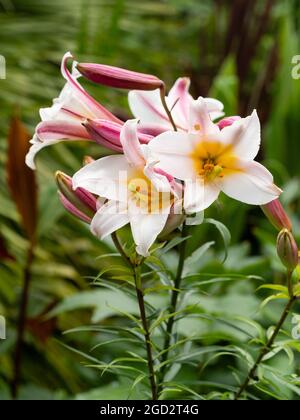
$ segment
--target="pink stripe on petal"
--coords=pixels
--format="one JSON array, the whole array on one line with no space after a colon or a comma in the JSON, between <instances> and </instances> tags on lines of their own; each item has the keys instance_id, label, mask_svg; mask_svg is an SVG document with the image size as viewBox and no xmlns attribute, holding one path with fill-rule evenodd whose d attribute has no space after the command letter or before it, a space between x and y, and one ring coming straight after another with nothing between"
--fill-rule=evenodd
<instances>
[{"instance_id":1,"label":"pink stripe on petal","mask_svg":"<svg viewBox=\"0 0 300 420\"><path fill-rule=\"evenodd\" d=\"M218 122L217 124L220 129L221 130L225 128L226 127L230 126L235 122L241 119L241 117L239 116L230 116L232 117L227 117Z\"/></svg>"},{"instance_id":2,"label":"pink stripe on petal","mask_svg":"<svg viewBox=\"0 0 300 420\"><path fill-rule=\"evenodd\" d=\"M42 122L37 126L36 131L38 137L42 142L47 141L63 139L78 140L92 140L91 137L87 131L82 125L81 123L66 121L54 121L46 121Z\"/></svg>"},{"instance_id":3,"label":"pink stripe on petal","mask_svg":"<svg viewBox=\"0 0 300 420\"><path fill-rule=\"evenodd\" d=\"M137 120L128 120L123 126L120 134L120 138L123 149L125 156L129 163L135 166L145 166L145 161L137 134Z\"/></svg>"},{"instance_id":4,"label":"pink stripe on petal","mask_svg":"<svg viewBox=\"0 0 300 420\"><path fill-rule=\"evenodd\" d=\"M67 52L64 56L62 60L61 67L61 71L63 76L71 85L74 89L80 96L82 100L95 114L99 118L105 118L113 121L120 122L120 120L116 117L109 111L95 100L87 93L76 79L70 72L68 69L67 64L69 60L73 60L74 58L70 52Z\"/></svg>"}]
</instances>

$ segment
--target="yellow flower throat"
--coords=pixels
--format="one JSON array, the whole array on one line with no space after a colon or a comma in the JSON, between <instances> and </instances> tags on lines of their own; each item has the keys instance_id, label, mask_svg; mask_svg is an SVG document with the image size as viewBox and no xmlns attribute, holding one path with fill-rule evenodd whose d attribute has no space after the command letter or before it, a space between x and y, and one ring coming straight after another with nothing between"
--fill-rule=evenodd
<instances>
[{"instance_id":1,"label":"yellow flower throat","mask_svg":"<svg viewBox=\"0 0 300 420\"><path fill-rule=\"evenodd\" d=\"M237 163L238 162L237 158L234 154L233 147L230 145L226 145L219 142L203 141L198 143L191 156L193 160L195 169L198 176L202 177L207 182L211 182L219 178L219 180L230 173L240 170Z\"/></svg>"}]
</instances>

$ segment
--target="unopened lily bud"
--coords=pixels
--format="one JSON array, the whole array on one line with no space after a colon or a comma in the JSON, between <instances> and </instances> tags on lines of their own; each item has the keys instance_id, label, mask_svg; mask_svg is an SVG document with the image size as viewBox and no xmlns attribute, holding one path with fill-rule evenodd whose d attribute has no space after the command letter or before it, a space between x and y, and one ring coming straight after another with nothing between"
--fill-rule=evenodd
<instances>
[{"instance_id":1,"label":"unopened lily bud","mask_svg":"<svg viewBox=\"0 0 300 420\"><path fill-rule=\"evenodd\" d=\"M60 191L58 192L60 200L64 208L71 214L77 218L88 224L90 224L92 220L93 219L80 211L69 201L67 199Z\"/></svg>"},{"instance_id":2,"label":"unopened lily bud","mask_svg":"<svg viewBox=\"0 0 300 420\"><path fill-rule=\"evenodd\" d=\"M287 269L293 271L297 267L299 260L299 252L298 247L294 238L291 232L287 229L283 229L279 234L277 240L277 253L283 264Z\"/></svg>"},{"instance_id":3,"label":"unopened lily bud","mask_svg":"<svg viewBox=\"0 0 300 420\"><path fill-rule=\"evenodd\" d=\"M56 172L56 181L58 186L60 199L65 208L71 213L85 222L89 223L95 214L97 210L97 200L95 196L89 192L82 188L77 188L75 191L73 188L72 178L62 172Z\"/></svg>"},{"instance_id":4,"label":"unopened lily bud","mask_svg":"<svg viewBox=\"0 0 300 420\"><path fill-rule=\"evenodd\" d=\"M120 135L123 125L111 121L98 119L100 120L86 120L83 124L86 129L92 138L99 144L103 146L119 152L124 152L120 140ZM138 132L138 136L139 140L142 144L146 144L150 142L154 137L150 135Z\"/></svg>"},{"instance_id":5,"label":"unopened lily bud","mask_svg":"<svg viewBox=\"0 0 300 420\"><path fill-rule=\"evenodd\" d=\"M230 126L235 122L241 119L241 117L237 116L230 116L232 117L227 117L219 121L217 124L220 129L221 130L225 128L226 127Z\"/></svg>"},{"instance_id":6,"label":"unopened lily bud","mask_svg":"<svg viewBox=\"0 0 300 420\"><path fill-rule=\"evenodd\" d=\"M141 73L107 65L90 63L78 63L77 68L82 75L87 79L95 83L112 87L133 90L154 90L162 87L164 84L160 79L152 75Z\"/></svg>"},{"instance_id":7,"label":"unopened lily bud","mask_svg":"<svg viewBox=\"0 0 300 420\"><path fill-rule=\"evenodd\" d=\"M279 199L277 199L265 205L261 206L262 209L264 213L272 225L279 231L283 229L287 229L288 231L292 231L292 226L291 222L282 205Z\"/></svg>"}]
</instances>

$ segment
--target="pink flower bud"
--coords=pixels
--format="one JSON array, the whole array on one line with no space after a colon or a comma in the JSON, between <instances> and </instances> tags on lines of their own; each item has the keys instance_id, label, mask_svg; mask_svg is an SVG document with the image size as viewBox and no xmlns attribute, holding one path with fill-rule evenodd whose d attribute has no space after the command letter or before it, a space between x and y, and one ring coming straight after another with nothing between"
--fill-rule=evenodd
<instances>
[{"instance_id":1,"label":"pink flower bud","mask_svg":"<svg viewBox=\"0 0 300 420\"><path fill-rule=\"evenodd\" d=\"M59 190L59 197L62 204L67 211L74 216L79 219L88 224L90 224L92 220L93 219L80 211L69 201L67 199Z\"/></svg>"},{"instance_id":2,"label":"pink flower bud","mask_svg":"<svg viewBox=\"0 0 300 420\"><path fill-rule=\"evenodd\" d=\"M86 129L90 135L97 143L116 151L123 152L123 149L120 140L120 135L123 125L111 121L105 120L86 120L83 124ZM153 137L147 134L139 133L138 134L139 141L143 144L148 144Z\"/></svg>"},{"instance_id":3,"label":"pink flower bud","mask_svg":"<svg viewBox=\"0 0 300 420\"><path fill-rule=\"evenodd\" d=\"M264 213L272 225L279 231L283 229L287 229L288 231L292 231L292 226L291 222L282 205L279 199L277 199L265 205L261 206L262 209Z\"/></svg>"},{"instance_id":4,"label":"pink flower bud","mask_svg":"<svg viewBox=\"0 0 300 420\"><path fill-rule=\"evenodd\" d=\"M62 172L56 172L56 181L58 186L60 199L65 208L71 213L82 220L88 223L90 222L97 210L97 200L95 196L89 192L82 188L77 188L75 191L73 188L72 178Z\"/></svg>"},{"instance_id":5,"label":"pink flower bud","mask_svg":"<svg viewBox=\"0 0 300 420\"><path fill-rule=\"evenodd\" d=\"M299 260L299 252L298 247L294 238L291 232L284 228L279 234L277 240L277 251L278 255L281 260L282 264L289 270L294 271L298 264Z\"/></svg>"},{"instance_id":6,"label":"pink flower bud","mask_svg":"<svg viewBox=\"0 0 300 420\"><path fill-rule=\"evenodd\" d=\"M136 72L116 67L101 64L87 63L78 63L77 68L82 75L89 80L96 83L116 88L142 90L154 90L163 86L163 82L155 76Z\"/></svg>"},{"instance_id":7,"label":"pink flower bud","mask_svg":"<svg viewBox=\"0 0 300 420\"><path fill-rule=\"evenodd\" d=\"M217 124L220 129L221 130L225 128L226 127L230 126L235 122L241 119L241 117L237 116L230 116L232 117L227 117L219 121Z\"/></svg>"}]
</instances>

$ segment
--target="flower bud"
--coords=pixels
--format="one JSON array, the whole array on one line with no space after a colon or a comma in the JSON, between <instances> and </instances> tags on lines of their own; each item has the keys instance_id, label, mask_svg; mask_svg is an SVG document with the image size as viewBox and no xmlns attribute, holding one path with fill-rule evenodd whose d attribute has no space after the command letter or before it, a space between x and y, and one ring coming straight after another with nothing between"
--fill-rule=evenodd
<instances>
[{"instance_id":1,"label":"flower bud","mask_svg":"<svg viewBox=\"0 0 300 420\"><path fill-rule=\"evenodd\" d=\"M82 75L87 79L95 83L117 88L143 90L154 90L162 87L165 84L155 76L123 69L116 67L101 64L87 63L78 63L77 68Z\"/></svg>"},{"instance_id":2,"label":"flower bud","mask_svg":"<svg viewBox=\"0 0 300 420\"><path fill-rule=\"evenodd\" d=\"M298 247L294 238L291 232L287 229L283 229L279 234L277 240L277 253L283 264L287 269L293 271L297 267L299 260L299 252Z\"/></svg>"},{"instance_id":3,"label":"flower bud","mask_svg":"<svg viewBox=\"0 0 300 420\"><path fill-rule=\"evenodd\" d=\"M58 186L60 199L65 209L80 219L90 224L90 222L97 210L97 200L95 196L89 192L82 188L77 188L75 191L73 188L72 178L62 172L57 171L56 176L56 181Z\"/></svg>"},{"instance_id":4,"label":"flower bud","mask_svg":"<svg viewBox=\"0 0 300 420\"><path fill-rule=\"evenodd\" d=\"M279 231L283 229L287 229L288 231L292 231L292 226L291 222L282 205L281 204L279 199L275 199L275 200L265 205L261 206L262 210L272 225Z\"/></svg>"},{"instance_id":5,"label":"flower bud","mask_svg":"<svg viewBox=\"0 0 300 420\"><path fill-rule=\"evenodd\" d=\"M103 120L98 120L86 120L83 124L86 129L92 138L99 144L106 147L119 152L124 152L120 140L120 136L122 125L111 121ZM153 136L145 134L139 132L138 135L139 141L143 144L147 144L152 140Z\"/></svg>"}]
</instances>

